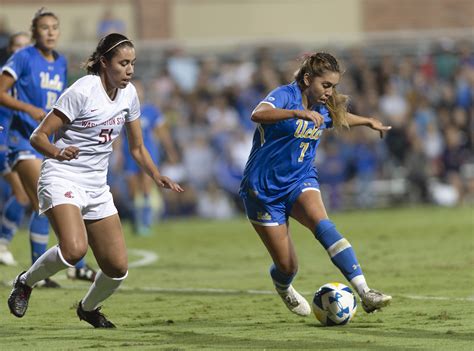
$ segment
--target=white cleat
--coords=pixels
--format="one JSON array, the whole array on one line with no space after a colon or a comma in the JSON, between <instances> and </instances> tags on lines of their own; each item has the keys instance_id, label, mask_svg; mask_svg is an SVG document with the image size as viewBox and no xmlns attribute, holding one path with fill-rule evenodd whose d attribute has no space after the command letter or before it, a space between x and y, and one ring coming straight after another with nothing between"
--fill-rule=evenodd
<instances>
[{"instance_id":1,"label":"white cleat","mask_svg":"<svg viewBox=\"0 0 474 351\"><path fill-rule=\"evenodd\" d=\"M12 254L5 245L0 245L0 264L3 264L9 266L16 266L17 264Z\"/></svg>"},{"instance_id":2,"label":"white cleat","mask_svg":"<svg viewBox=\"0 0 474 351\"><path fill-rule=\"evenodd\" d=\"M276 290L289 310L294 313L300 316L307 316L311 314L311 308L309 304L305 298L301 295L290 285L288 289L284 291Z\"/></svg>"},{"instance_id":3,"label":"white cleat","mask_svg":"<svg viewBox=\"0 0 474 351\"><path fill-rule=\"evenodd\" d=\"M361 294L361 304L365 312L370 313L374 312L390 304L392 297L384 294L376 290L371 289Z\"/></svg>"}]
</instances>

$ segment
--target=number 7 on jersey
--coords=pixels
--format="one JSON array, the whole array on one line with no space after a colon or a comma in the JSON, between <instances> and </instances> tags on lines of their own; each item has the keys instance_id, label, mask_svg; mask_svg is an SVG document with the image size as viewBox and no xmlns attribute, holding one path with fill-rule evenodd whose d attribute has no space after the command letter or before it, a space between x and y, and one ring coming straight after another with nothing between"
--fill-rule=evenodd
<instances>
[{"instance_id":1,"label":"number 7 on jersey","mask_svg":"<svg viewBox=\"0 0 474 351\"><path fill-rule=\"evenodd\" d=\"M303 162L305 154L309 146L309 142L301 142L300 147L302 149L300 155L298 159L298 162Z\"/></svg>"}]
</instances>

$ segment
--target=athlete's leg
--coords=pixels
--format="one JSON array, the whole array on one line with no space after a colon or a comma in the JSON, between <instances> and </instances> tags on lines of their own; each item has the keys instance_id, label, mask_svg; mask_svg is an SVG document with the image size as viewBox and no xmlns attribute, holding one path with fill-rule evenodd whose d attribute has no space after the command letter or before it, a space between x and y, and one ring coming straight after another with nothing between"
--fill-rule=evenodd
<instances>
[{"instance_id":1,"label":"athlete's leg","mask_svg":"<svg viewBox=\"0 0 474 351\"><path fill-rule=\"evenodd\" d=\"M132 220L135 233L139 234L141 227L141 216L143 203L143 199L140 192L140 180L137 173L133 170L129 170L126 177L128 193L132 206L132 213L133 217Z\"/></svg>"},{"instance_id":2,"label":"athlete's leg","mask_svg":"<svg viewBox=\"0 0 474 351\"><path fill-rule=\"evenodd\" d=\"M16 263L11 252L7 249L12 239L24 216L25 209L29 204L29 200L27 195L16 172L9 172L4 175L5 180L8 182L12 190L12 194L5 204L2 215L0 229L0 263L8 265L15 265Z\"/></svg>"},{"instance_id":3,"label":"athlete's leg","mask_svg":"<svg viewBox=\"0 0 474 351\"><path fill-rule=\"evenodd\" d=\"M17 161L14 169L18 174L32 206L32 215L30 219L30 232L31 254L33 263L45 252L48 244L49 226L47 218L43 215L39 215L38 210L38 203L37 188L42 160L36 158Z\"/></svg>"},{"instance_id":4,"label":"athlete's leg","mask_svg":"<svg viewBox=\"0 0 474 351\"><path fill-rule=\"evenodd\" d=\"M18 161L15 166L14 170L18 175L25 191L31 204L33 210L38 212L38 207L37 186L40 173L41 166L42 160L35 158Z\"/></svg>"},{"instance_id":5,"label":"athlete's leg","mask_svg":"<svg viewBox=\"0 0 474 351\"><path fill-rule=\"evenodd\" d=\"M145 235L149 230L153 223L153 210L151 204L151 200L150 195L152 190L153 184L152 178L145 173L146 172L140 171L141 185L141 191L143 198L142 216L141 220L143 225L145 229Z\"/></svg>"},{"instance_id":6,"label":"athlete's leg","mask_svg":"<svg viewBox=\"0 0 474 351\"><path fill-rule=\"evenodd\" d=\"M291 216L314 233L315 237L323 246L327 251L332 261L339 269L354 288L361 298L364 303L372 305L363 307L368 312L384 306L390 301L391 297L374 291L369 289L361 268L358 262L354 251L350 244L336 229L334 224L329 220L320 192L315 190L301 192L292 207ZM377 293L380 294L377 298Z\"/></svg>"},{"instance_id":7,"label":"athlete's leg","mask_svg":"<svg viewBox=\"0 0 474 351\"><path fill-rule=\"evenodd\" d=\"M112 295L126 277L128 273L128 260L125 242L118 213L98 220L85 220L90 245L101 271L98 272L95 281L82 301L81 306L84 311L92 311L97 309L102 301Z\"/></svg>"},{"instance_id":8,"label":"athlete's leg","mask_svg":"<svg viewBox=\"0 0 474 351\"><path fill-rule=\"evenodd\" d=\"M52 247L39 257L29 269L17 277L12 291L8 300L9 307L11 312L18 317L22 317L25 313L28 306L29 296L34 285L39 282L48 278L61 270L71 267L87 253L87 237L85 228L81 213L78 207L70 204L62 204L48 210L46 213L57 236L58 240L58 245Z\"/></svg>"},{"instance_id":9,"label":"athlete's leg","mask_svg":"<svg viewBox=\"0 0 474 351\"><path fill-rule=\"evenodd\" d=\"M270 268L270 273L276 289L284 302L289 309L296 314L303 316L309 315L311 311L309 304L300 294L295 291L291 284L297 272L298 268L297 258L289 230L288 224L273 226L265 226L252 223L252 224L268 251L274 263Z\"/></svg>"}]
</instances>

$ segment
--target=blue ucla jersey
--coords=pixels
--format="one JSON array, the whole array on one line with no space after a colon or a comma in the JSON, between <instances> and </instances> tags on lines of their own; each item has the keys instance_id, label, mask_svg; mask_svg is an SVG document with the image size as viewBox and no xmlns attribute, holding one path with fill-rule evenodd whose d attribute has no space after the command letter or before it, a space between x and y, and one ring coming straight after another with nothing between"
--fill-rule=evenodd
<instances>
[{"instance_id":1,"label":"blue ucla jersey","mask_svg":"<svg viewBox=\"0 0 474 351\"><path fill-rule=\"evenodd\" d=\"M13 54L2 69L3 72L7 72L13 76L15 80L16 99L43 109L47 112L51 110L54 104L66 87L67 73L67 62L64 56L60 55L55 52L55 60L52 62L46 60L35 46L27 46ZM22 149L23 147L30 148L24 142L28 140L30 136L39 123L24 111L14 111L14 116L11 124L10 137L9 143L14 143L10 147Z\"/></svg>"},{"instance_id":2,"label":"blue ucla jersey","mask_svg":"<svg viewBox=\"0 0 474 351\"><path fill-rule=\"evenodd\" d=\"M0 106L0 124L4 129L0 133L0 174L4 174L10 172L8 165L7 159L8 151L8 131L10 124L12 116L12 110L8 109L3 106Z\"/></svg>"},{"instance_id":3,"label":"blue ucla jersey","mask_svg":"<svg viewBox=\"0 0 474 351\"><path fill-rule=\"evenodd\" d=\"M245 198L250 194L266 202L282 199L298 187L300 182L310 177L317 177L317 172L314 166L313 162L323 129L332 128L332 121L325 105L318 105L313 108L324 117L324 123L317 129L313 122L300 119L292 118L269 124L259 124L254 134L252 149L245 168L240 190L241 196ZM288 85L281 86L274 90L262 101L280 109L297 110L304 110L301 92L297 84L294 82Z\"/></svg>"},{"instance_id":4,"label":"blue ucla jersey","mask_svg":"<svg viewBox=\"0 0 474 351\"><path fill-rule=\"evenodd\" d=\"M0 106L0 125L4 128L0 133L0 149L3 149L4 146L6 146L6 142L7 138L8 130L11 122L13 111L1 105Z\"/></svg>"},{"instance_id":5,"label":"blue ucla jersey","mask_svg":"<svg viewBox=\"0 0 474 351\"><path fill-rule=\"evenodd\" d=\"M143 141L145 146L149 152L154 162L158 164L159 154L159 150L155 135L154 135L156 128L164 122L164 118L160 110L153 104L149 103L142 105L141 110L140 122L142 127ZM136 164L131 155L128 146L125 132L124 142L122 142L124 159L124 167L126 171L134 172L138 172L140 168Z\"/></svg>"}]
</instances>

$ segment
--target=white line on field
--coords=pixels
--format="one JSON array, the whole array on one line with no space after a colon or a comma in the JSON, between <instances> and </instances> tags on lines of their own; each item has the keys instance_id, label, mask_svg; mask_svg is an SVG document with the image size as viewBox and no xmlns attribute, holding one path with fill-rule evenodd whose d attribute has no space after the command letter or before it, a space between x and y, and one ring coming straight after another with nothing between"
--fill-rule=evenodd
<instances>
[{"instance_id":1,"label":"white line on field","mask_svg":"<svg viewBox=\"0 0 474 351\"><path fill-rule=\"evenodd\" d=\"M154 287L150 286L146 287L131 287L123 285L118 289L125 292L166 293L186 293L205 294L228 295L274 295L276 291L270 290L244 290L232 289L210 288L194 288L190 287L180 288L170 288ZM471 296L463 298L454 298L442 296L432 296L410 295L395 295L395 298L398 297L416 300L456 301L467 302L474 302L474 296ZM76 284L72 285L61 284L61 289L74 290L84 290L84 287ZM301 292L303 295L310 296L314 293L308 292ZM11 286L11 282L9 282L8 286ZM6 286L7 282L3 282Z\"/></svg>"},{"instance_id":2,"label":"white line on field","mask_svg":"<svg viewBox=\"0 0 474 351\"><path fill-rule=\"evenodd\" d=\"M159 255L154 252L149 250L135 249L128 249L128 255L139 256L137 260L129 263L129 268L136 268L146 266L151 264L155 262L159 259ZM67 280L67 276L59 274L54 277L54 280L61 280L59 281Z\"/></svg>"},{"instance_id":3,"label":"white line on field","mask_svg":"<svg viewBox=\"0 0 474 351\"><path fill-rule=\"evenodd\" d=\"M192 288L194 287L176 288L146 287L133 287L121 286L120 290L124 291L145 292L168 293L191 293L231 295L241 294L242 295L272 295L276 292L272 290L244 290L232 289L210 288ZM128 249L128 253L135 256L141 256L138 260L129 263L129 268L136 268L149 265L155 262L159 259L159 255L153 251L138 249ZM399 297L416 300L457 301L470 302L474 302L474 296L453 298L444 296L402 295L394 295ZM69 290L84 290L83 286L75 284L73 285L65 285L61 283L61 288ZM1 284L11 287L12 281L2 281ZM65 280L65 276L58 275L53 279L58 280ZM313 292L302 292L303 295L311 296Z\"/></svg>"},{"instance_id":4,"label":"white line on field","mask_svg":"<svg viewBox=\"0 0 474 351\"><path fill-rule=\"evenodd\" d=\"M157 261L159 258L158 254L152 251L147 250L135 249L128 249L128 253L137 256L141 256L141 258L136 261L129 263L129 268L135 268L149 265Z\"/></svg>"}]
</instances>

